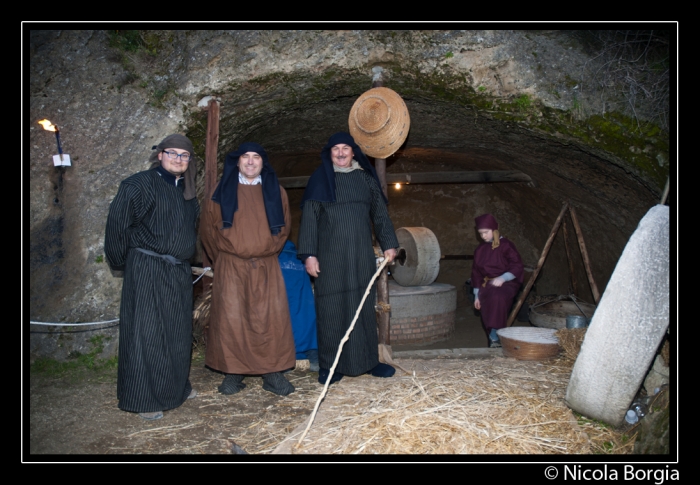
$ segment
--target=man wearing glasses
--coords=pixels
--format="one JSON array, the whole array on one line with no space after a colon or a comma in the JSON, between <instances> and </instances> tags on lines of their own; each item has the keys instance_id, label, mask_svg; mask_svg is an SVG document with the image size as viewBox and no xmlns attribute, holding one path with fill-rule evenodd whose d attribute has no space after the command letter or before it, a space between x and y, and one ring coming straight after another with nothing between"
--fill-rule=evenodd
<instances>
[{"instance_id":1,"label":"man wearing glasses","mask_svg":"<svg viewBox=\"0 0 700 485\"><path fill-rule=\"evenodd\" d=\"M196 195L195 179L196 171L191 140L182 135L175 134L167 137L152 149L150 169L133 175L123 181L110 205L105 234L105 253L111 268L124 271L120 317L117 395L119 409L139 413L144 420L162 419L164 410L176 408L198 393L191 387L189 379L192 339L192 275L189 260L195 253L197 236L196 225L200 210Z\"/></svg>"}]
</instances>

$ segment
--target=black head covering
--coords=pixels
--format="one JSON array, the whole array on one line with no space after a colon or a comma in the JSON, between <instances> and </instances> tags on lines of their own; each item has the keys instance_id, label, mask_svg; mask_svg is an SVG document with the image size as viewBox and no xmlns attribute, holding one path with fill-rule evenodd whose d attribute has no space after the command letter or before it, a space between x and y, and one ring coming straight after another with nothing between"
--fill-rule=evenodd
<instances>
[{"instance_id":1,"label":"black head covering","mask_svg":"<svg viewBox=\"0 0 700 485\"><path fill-rule=\"evenodd\" d=\"M324 202L335 202L335 177L331 155L331 150L333 146L340 144L345 144L350 146L353 150L354 158L366 172L370 173L375 180L386 203L389 203L381 188L381 184L379 180L375 169L370 163L368 159L349 133L343 132L338 132L331 136L321 152L322 165L314 171L307 184L301 203L302 209L306 200L314 200Z\"/></svg>"},{"instance_id":2,"label":"black head covering","mask_svg":"<svg viewBox=\"0 0 700 485\"><path fill-rule=\"evenodd\" d=\"M239 157L245 153L250 152L258 153L262 157L263 167L261 172L263 199L271 234L275 235L279 233L284 224L284 212L281 199L279 182L275 172L268 160L268 156L262 146L253 142L245 142L239 146L237 150L226 155L223 175L211 199L220 204L223 224L224 229L232 226L234 214L238 208L237 190L239 183L238 177L239 171L238 167Z\"/></svg>"},{"instance_id":3,"label":"black head covering","mask_svg":"<svg viewBox=\"0 0 700 485\"><path fill-rule=\"evenodd\" d=\"M196 171L196 162L194 156L194 151L192 142L186 136L178 134L174 134L166 137L157 145L152 147L153 151L149 158L151 164L151 168L162 165L158 159L158 154L169 148L174 148L186 150L190 153L190 160L187 168L183 175L184 181L184 195L185 200L193 199L196 195L196 187L195 183Z\"/></svg>"}]
</instances>

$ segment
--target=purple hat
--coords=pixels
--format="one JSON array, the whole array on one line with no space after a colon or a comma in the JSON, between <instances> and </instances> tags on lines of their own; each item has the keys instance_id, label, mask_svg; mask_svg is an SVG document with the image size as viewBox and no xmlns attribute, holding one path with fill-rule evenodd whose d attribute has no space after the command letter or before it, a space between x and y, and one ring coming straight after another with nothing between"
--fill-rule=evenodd
<instances>
[{"instance_id":1,"label":"purple hat","mask_svg":"<svg viewBox=\"0 0 700 485\"><path fill-rule=\"evenodd\" d=\"M498 230L498 223L492 215L487 213L482 215L475 218L476 228L477 230L484 229Z\"/></svg>"}]
</instances>

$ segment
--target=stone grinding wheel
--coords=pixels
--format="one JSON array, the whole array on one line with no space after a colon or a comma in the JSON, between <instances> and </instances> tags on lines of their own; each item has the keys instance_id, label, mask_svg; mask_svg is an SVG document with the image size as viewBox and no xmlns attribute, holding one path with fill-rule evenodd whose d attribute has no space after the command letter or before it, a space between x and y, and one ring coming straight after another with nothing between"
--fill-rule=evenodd
<instances>
[{"instance_id":1,"label":"stone grinding wheel","mask_svg":"<svg viewBox=\"0 0 700 485\"><path fill-rule=\"evenodd\" d=\"M391 268L391 272L396 283L402 286L418 286L429 285L434 282L438 275L441 255L439 244L436 237L432 231L424 227L403 227L396 230L396 234L400 248L399 253L405 252L405 258L400 256Z\"/></svg>"}]
</instances>

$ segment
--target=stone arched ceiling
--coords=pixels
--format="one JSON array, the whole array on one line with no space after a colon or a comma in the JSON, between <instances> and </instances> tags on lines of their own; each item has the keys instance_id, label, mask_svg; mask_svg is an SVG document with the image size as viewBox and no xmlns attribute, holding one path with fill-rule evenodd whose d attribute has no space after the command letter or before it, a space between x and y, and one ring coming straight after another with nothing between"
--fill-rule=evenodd
<instances>
[{"instance_id":1,"label":"stone arched ceiling","mask_svg":"<svg viewBox=\"0 0 700 485\"><path fill-rule=\"evenodd\" d=\"M398 75L384 62L382 83L401 94L410 112L411 126L407 140L397 152L386 160L388 173L445 172L517 170L530 177L531 182L480 184L435 184L427 186L403 187L401 192L389 187L390 207L397 227L419 225L428 227L438 234L443 254L470 254L476 242L471 230L472 218L482 212L495 212L509 227L509 234L523 244L527 263L534 267L563 202L572 204L582 216L583 232L588 235L588 250L596 254L592 261L603 287L627 239L644 213L653 205L660 194L659 181L634 169L616 154L569 134L570 114L558 112L534 101L526 107L511 99L483 101L466 85L452 89L451 96L408 74ZM244 141L255 141L265 146L279 177L309 176L318 165L320 149L332 132L348 130L348 116L355 100L372 86L372 70L341 71L332 65L323 70L306 76L274 76L214 94L220 102L219 175L223 169L223 157ZM548 293L567 286L564 248L559 237L548 266L550 270L543 286ZM205 137L206 115L202 112L192 116L198 120L189 134L200 141ZM449 282L457 285L469 269L456 263L446 263L440 277L446 279L450 267L459 267ZM296 227L300 216L298 205L303 189L288 189ZM588 289L578 250L574 248L584 295ZM203 198L203 177L199 177L200 194Z\"/></svg>"}]
</instances>

